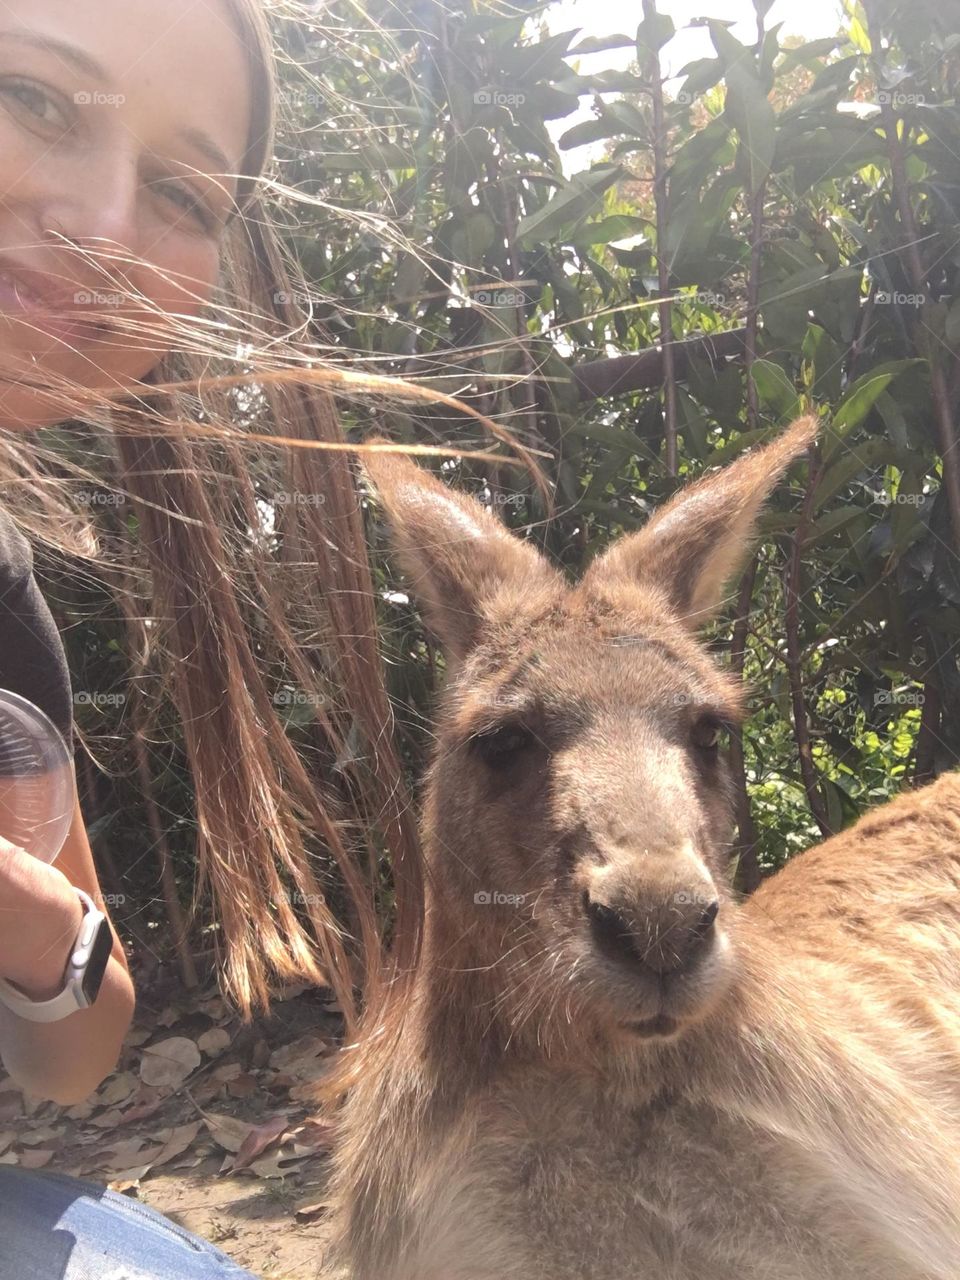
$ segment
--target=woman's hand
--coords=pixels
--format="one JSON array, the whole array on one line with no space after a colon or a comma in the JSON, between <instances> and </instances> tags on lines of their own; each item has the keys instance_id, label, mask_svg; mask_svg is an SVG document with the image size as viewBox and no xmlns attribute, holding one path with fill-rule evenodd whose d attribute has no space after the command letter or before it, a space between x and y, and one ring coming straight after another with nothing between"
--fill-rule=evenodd
<instances>
[{"instance_id":1,"label":"woman's hand","mask_svg":"<svg viewBox=\"0 0 960 1280\"><path fill-rule=\"evenodd\" d=\"M79 804L55 869L0 839L0 975L36 1001L54 998L62 990L68 959L84 913L74 885L84 890L100 908L103 902ZM122 947L115 936L114 948L95 1004L52 1023L38 1023L20 1018L0 1003L0 1057L13 1080L33 1094L70 1106L91 1094L115 1066L133 1013L134 995Z\"/></svg>"},{"instance_id":2,"label":"woman's hand","mask_svg":"<svg viewBox=\"0 0 960 1280\"><path fill-rule=\"evenodd\" d=\"M69 955L80 928L84 912L76 891L68 879L59 870L40 861L0 837L0 977L12 983L34 1001L52 1000L62 989Z\"/></svg>"}]
</instances>

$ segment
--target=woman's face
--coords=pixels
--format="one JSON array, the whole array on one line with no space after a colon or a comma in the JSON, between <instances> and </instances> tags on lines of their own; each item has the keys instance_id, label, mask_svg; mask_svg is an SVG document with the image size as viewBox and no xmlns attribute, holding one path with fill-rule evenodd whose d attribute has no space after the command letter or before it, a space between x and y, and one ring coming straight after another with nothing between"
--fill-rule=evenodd
<instances>
[{"instance_id":1,"label":"woman's face","mask_svg":"<svg viewBox=\"0 0 960 1280\"><path fill-rule=\"evenodd\" d=\"M0 428L13 430L53 424L65 415L48 397L18 382L16 372L110 393L133 385L153 368L171 340L137 331L137 320L155 332L164 328L156 313L192 316L203 310L218 274L219 248L235 189L234 179L247 147L251 107L246 57L225 5L215 0L5 0L0 9Z\"/></svg>"}]
</instances>

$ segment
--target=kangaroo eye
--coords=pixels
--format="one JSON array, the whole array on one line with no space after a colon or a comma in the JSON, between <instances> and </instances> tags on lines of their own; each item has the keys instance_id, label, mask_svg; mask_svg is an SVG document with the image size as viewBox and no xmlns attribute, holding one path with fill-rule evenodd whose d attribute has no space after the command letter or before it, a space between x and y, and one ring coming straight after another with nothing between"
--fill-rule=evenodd
<instances>
[{"instance_id":1,"label":"kangaroo eye","mask_svg":"<svg viewBox=\"0 0 960 1280\"><path fill-rule=\"evenodd\" d=\"M691 740L694 747L698 750L705 753L713 753L718 749L728 728L725 724L712 716L704 716L696 722L691 732Z\"/></svg>"},{"instance_id":2,"label":"kangaroo eye","mask_svg":"<svg viewBox=\"0 0 960 1280\"><path fill-rule=\"evenodd\" d=\"M471 747L487 765L493 768L505 768L512 764L532 746L535 740L532 734L521 725L505 725L489 732L480 734L471 739Z\"/></svg>"}]
</instances>

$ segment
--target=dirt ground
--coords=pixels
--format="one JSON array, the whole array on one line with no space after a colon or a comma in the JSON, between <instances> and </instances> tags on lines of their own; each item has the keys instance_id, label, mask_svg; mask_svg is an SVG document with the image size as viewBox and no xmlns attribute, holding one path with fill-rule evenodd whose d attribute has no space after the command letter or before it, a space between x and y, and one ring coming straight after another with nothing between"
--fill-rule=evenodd
<instances>
[{"instance_id":1,"label":"dirt ground","mask_svg":"<svg viewBox=\"0 0 960 1280\"><path fill-rule=\"evenodd\" d=\"M324 1265L326 1246L326 1224L322 1218L299 1223L295 1216L298 1205L322 1199L324 1182L322 1165L274 1182L253 1182L249 1177L218 1175L218 1161L214 1158L186 1174L158 1172L144 1183L139 1199L165 1214L189 1230L211 1241L237 1262L265 1280L323 1280L329 1274Z\"/></svg>"},{"instance_id":2,"label":"dirt ground","mask_svg":"<svg viewBox=\"0 0 960 1280\"><path fill-rule=\"evenodd\" d=\"M161 991L142 998L118 1068L89 1101L67 1109L26 1096L0 1073L0 1163L55 1170L107 1185L153 1207L213 1243L262 1280L317 1280L327 1276L324 1189L330 1128L319 1115L311 1093L337 1049L342 1031L340 1015L328 992L298 988L286 992L269 1017L246 1026L231 1016L213 990L164 999Z\"/></svg>"}]
</instances>

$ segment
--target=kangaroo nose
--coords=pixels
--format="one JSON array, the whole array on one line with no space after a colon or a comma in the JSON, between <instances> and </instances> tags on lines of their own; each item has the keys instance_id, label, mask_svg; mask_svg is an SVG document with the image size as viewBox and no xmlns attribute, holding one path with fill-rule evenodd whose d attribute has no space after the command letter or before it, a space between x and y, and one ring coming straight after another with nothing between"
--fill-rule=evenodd
<instances>
[{"instance_id":1,"label":"kangaroo nose","mask_svg":"<svg viewBox=\"0 0 960 1280\"><path fill-rule=\"evenodd\" d=\"M594 942L600 951L614 961L644 967L662 975L689 967L711 940L720 905L717 899L707 901L694 895L676 894L667 902L637 914L637 919L629 918L622 910L595 900L586 891L583 896L584 908Z\"/></svg>"}]
</instances>

